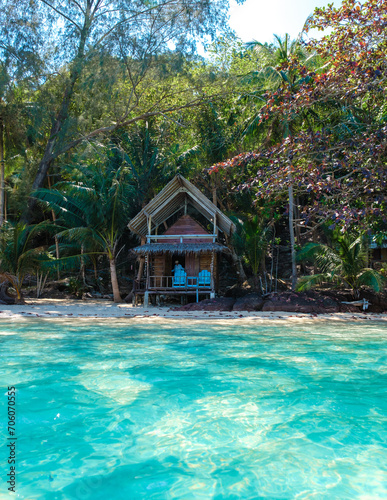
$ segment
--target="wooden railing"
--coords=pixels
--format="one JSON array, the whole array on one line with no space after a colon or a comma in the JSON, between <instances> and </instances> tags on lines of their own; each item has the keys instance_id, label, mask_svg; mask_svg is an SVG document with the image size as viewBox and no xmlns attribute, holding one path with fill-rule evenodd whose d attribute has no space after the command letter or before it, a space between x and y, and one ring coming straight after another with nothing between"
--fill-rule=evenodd
<instances>
[{"instance_id":1,"label":"wooden railing","mask_svg":"<svg viewBox=\"0 0 387 500\"><path fill-rule=\"evenodd\" d=\"M186 278L170 276L149 276L148 287L146 278L134 281L134 291L137 292L148 290L168 290L172 291L187 290L211 290L211 283L200 279L199 276L186 276Z\"/></svg>"},{"instance_id":2,"label":"wooden railing","mask_svg":"<svg viewBox=\"0 0 387 500\"><path fill-rule=\"evenodd\" d=\"M160 240L178 240L182 243L184 243L184 240L193 240L198 239L200 240L205 239L212 240L212 242L216 242L217 234L188 234L166 235L157 235L147 234L147 243L151 243L152 240L156 242Z\"/></svg>"}]
</instances>

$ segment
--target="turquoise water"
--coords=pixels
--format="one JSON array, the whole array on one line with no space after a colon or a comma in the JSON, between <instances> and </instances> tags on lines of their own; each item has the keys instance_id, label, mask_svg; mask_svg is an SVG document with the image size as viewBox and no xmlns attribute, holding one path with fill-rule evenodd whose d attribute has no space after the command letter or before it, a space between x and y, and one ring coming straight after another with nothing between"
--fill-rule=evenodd
<instances>
[{"instance_id":1,"label":"turquoise water","mask_svg":"<svg viewBox=\"0 0 387 500\"><path fill-rule=\"evenodd\" d=\"M145 323L139 320L66 323L34 319L16 323L2 323L0 327L1 358L0 377L2 388L1 408L1 471L6 470L5 419L7 385L15 385L17 390L17 496L11 498L34 499L126 500L154 499L387 499L387 326L380 323L256 323L242 326L236 322L226 324L185 321ZM5 472L0 473L0 498L6 498Z\"/></svg>"}]
</instances>

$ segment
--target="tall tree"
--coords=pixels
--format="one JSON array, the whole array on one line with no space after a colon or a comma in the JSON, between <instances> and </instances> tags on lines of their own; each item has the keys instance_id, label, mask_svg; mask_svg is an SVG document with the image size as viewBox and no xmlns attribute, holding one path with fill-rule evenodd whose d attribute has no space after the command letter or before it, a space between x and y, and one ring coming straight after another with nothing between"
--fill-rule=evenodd
<instances>
[{"instance_id":1,"label":"tall tree","mask_svg":"<svg viewBox=\"0 0 387 500\"><path fill-rule=\"evenodd\" d=\"M47 56L51 56L47 65L49 69L62 72L62 95L51 118L51 126L33 184L34 189L42 187L50 166L60 155L80 143L128 124L189 105L193 101L182 94L178 103L171 104L171 90L164 89L149 102L143 103L144 86L143 82L148 70L154 66L155 59L172 46L181 52L192 48L200 36L215 35L216 31L226 24L228 4L221 0L157 0L153 2L146 0L83 0L79 1L39 0L32 3L27 0L21 0L9 7L8 1L1 0L0 9L8 11L7 26L15 32L14 39L19 35L18 22L28 8L28 16L41 18L34 40L42 42L40 49L48 44L49 50L45 50ZM104 92L109 93L121 87L103 122L91 122L85 131L76 123L75 97L81 83L90 85L91 90L97 84L96 79L103 78L109 86ZM110 82L106 81L106 72L102 69L92 78L83 79L87 66L107 63L107 55L118 61ZM119 76L122 83L116 84Z\"/></svg>"},{"instance_id":2,"label":"tall tree","mask_svg":"<svg viewBox=\"0 0 387 500\"><path fill-rule=\"evenodd\" d=\"M277 113L273 111L272 115L262 127L262 110L273 97L282 91L291 99L303 81L303 75L299 73L298 66L293 62L306 60L307 55L301 44L300 38L292 41L287 33L283 39L275 34L275 44L262 44L256 41L247 44L247 49L256 51L260 57L258 70L250 72L249 76L256 86L255 91L247 96L257 105L249 120L243 135L257 136L261 135L264 146L268 146L275 140L286 140L291 141L299 117L290 113ZM296 287L297 277L294 218L294 196L290 158L288 170L288 208L290 243L292 270L292 290ZM263 128L267 134L261 133Z\"/></svg>"},{"instance_id":3,"label":"tall tree","mask_svg":"<svg viewBox=\"0 0 387 500\"><path fill-rule=\"evenodd\" d=\"M56 185L51 189L38 189L34 194L49 210L53 210L56 214L69 228L61 232L57 236L61 242L76 242L86 250L84 254L77 257L81 258L87 255L89 248L92 255L99 254L105 255L108 259L110 268L111 283L115 302L121 302L116 266L116 260L119 249L118 245L130 219L136 210L134 185L130 183L131 176L125 163L116 166L114 155L109 150L104 159L107 164L103 166L100 160L95 160L94 164L90 164L78 167L78 181L62 182ZM74 262L74 257L62 257L55 262L66 264Z\"/></svg>"},{"instance_id":4,"label":"tall tree","mask_svg":"<svg viewBox=\"0 0 387 500\"><path fill-rule=\"evenodd\" d=\"M7 3L0 8L0 23L2 27L0 39L0 167L0 227L3 223L5 215L5 177L7 149L9 153L21 153L25 147L25 125L21 119L22 110L25 106L28 96L34 89L44 65L36 50L38 41L37 30L37 18L33 15L29 16L27 10L20 9L19 13L20 17L17 30L14 29L10 20L15 12L16 4Z\"/></svg>"},{"instance_id":5,"label":"tall tree","mask_svg":"<svg viewBox=\"0 0 387 500\"><path fill-rule=\"evenodd\" d=\"M251 157L258 163L258 173L252 181L258 187L257 196L266 197L283 192L289 187L289 164L293 184L306 200L303 216L305 224L321 224L328 219L346 229L353 223L367 225L369 216L385 219L385 209L387 202L387 171L386 167L387 137L385 118L386 65L384 56L387 45L386 31L380 28L387 22L387 12L384 2L369 0L361 4L353 0L344 0L341 7L335 9L332 5L324 9L317 9L309 25L320 29L331 28L331 33L321 40L313 41L308 44L309 49L316 51L325 64L318 70L308 68L301 62L293 59L289 62L303 77L296 91L290 94L285 87L270 95L261 111L261 120L266 123L276 114L295 117L301 125L294 132L292 141L284 139L269 148L232 160L230 164L237 164Z\"/></svg>"}]
</instances>

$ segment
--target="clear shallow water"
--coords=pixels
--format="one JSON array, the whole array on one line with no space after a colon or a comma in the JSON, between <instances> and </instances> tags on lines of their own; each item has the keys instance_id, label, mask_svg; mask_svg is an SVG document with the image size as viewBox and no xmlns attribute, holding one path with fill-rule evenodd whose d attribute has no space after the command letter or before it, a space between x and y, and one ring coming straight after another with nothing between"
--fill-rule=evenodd
<instances>
[{"instance_id":1,"label":"clear shallow water","mask_svg":"<svg viewBox=\"0 0 387 500\"><path fill-rule=\"evenodd\" d=\"M1 423L5 421L6 385L17 386L17 434L18 498L31 499L131 500L150 499L387 499L387 325L372 323L271 323L242 326L233 321L225 326L214 323L201 324L190 321L147 323L129 320L125 323L102 322L93 325L86 321L69 324L40 320L26 320L21 323L1 323L0 330ZM3 425L0 463L5 471L5 429ZM3 471L0 480L0 498L7 498Z\"/></svg>"}]
</instances>

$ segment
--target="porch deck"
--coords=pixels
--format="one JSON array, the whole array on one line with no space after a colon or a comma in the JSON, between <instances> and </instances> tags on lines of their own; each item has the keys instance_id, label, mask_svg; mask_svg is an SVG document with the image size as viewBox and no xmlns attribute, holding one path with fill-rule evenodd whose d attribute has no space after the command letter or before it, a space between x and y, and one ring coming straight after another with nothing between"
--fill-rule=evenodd
<instances>
[{"instance_id":1,"label":"porch deck","mask_svg":"<svg viewBox=\"0 0 387 500\"><path fill-rule=\"evenodd\" d=\"M173 276L148 276L150 277L134 281L134 302L136 303L136 296L142 296L146 294L150 296L171 295L196 295L196 301L199 302L199 295L207 295L211 296L214 292L213 285L211 281L201 279L199 276L187 276L183 279L179 276L178 278Z\"/></svg>"}]
</instances>

